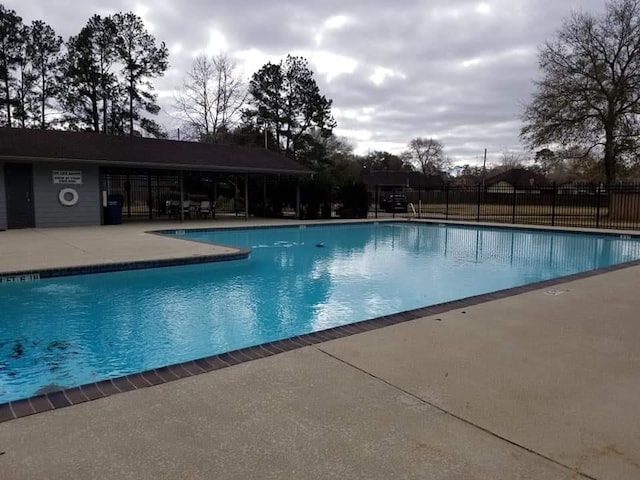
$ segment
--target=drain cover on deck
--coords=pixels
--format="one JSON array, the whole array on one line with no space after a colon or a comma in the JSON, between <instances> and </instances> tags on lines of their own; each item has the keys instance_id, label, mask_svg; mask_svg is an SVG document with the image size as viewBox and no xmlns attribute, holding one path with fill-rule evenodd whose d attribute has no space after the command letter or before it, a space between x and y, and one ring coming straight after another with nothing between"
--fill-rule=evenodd
<instances>
[{"instance_id":1,"label":"drain cover on deck","mask_svg":"<svg viewBox=\"0 0 640 480\"><path fill-rule=\"evenodd\" d=\"M566 293L567 290L553 289L551 289L544 292L545 295L553 296L557 296Z\"/></svg>"}]
</instances>

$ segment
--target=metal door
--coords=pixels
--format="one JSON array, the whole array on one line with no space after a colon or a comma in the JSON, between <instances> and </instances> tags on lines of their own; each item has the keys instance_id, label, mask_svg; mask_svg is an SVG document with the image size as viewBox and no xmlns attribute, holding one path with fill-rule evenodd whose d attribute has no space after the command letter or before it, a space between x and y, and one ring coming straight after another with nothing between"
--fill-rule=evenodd
<instances>
[{"instance_id":1,"label":"metal door","mask_svg":"<svg viewBox=\"0 0 640 480\"><path fill-rule=\"evenodd\" d=\"M35 226L35 219L33 199L33 176L32 165L28 164L5 164L5 185L7 212L7 226L9 229L26 228L31 228Z\"/></svg>"}]
</instances>

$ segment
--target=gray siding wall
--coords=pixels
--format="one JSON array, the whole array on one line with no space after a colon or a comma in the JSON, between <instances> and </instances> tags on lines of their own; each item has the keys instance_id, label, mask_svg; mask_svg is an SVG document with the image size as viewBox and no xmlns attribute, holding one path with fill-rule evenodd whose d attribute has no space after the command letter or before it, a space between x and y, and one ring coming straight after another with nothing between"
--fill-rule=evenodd
<instances>
[{"instance_id":1,"label":"gray siding wall","mask_svg":"<svg viewBox=\"0 0 640 480\"><path fill-rule=\"evenodd\" d=\"M33 168L34 176L34 198L36 227L53 227L64 226L97 225L101 224L101 212L99 174L98 166L73 164L55 163L57 164L34 164ZM81 171L83 183L78 185L53 184L52 177L52 170L68 170ZM76 205L69 207L62 206L58 199L59 190L68 187L73 188L78 192L79 200Z\"/></svg>"},{"instance_id":2,"label":"gray siding wall","mask_svg":"<svg viewBox=\"0 0 640 480\"><path fill-rule=\"evenodd\" d=\"M4 164L0 161L0 230L3 230L7 228L6 200L5 186L4 173Z\"/></svg>"}]
</instances>

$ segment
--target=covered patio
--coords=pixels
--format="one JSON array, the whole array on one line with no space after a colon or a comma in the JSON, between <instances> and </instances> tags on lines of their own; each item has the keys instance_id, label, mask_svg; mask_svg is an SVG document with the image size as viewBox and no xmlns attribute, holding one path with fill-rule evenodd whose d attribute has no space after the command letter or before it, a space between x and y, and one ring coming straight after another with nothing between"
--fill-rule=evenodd
<instances>
[{"instance_id":1,"label":"covered patio","mask_svg":"<svg viewBox=\"0 0 640 480\"><path fill-rule=\"evenodd\" d=\"M270 150L232 145L210 144L135 137L114 136L84 132L0 128L0 229L86 225L120 223L111 218L105 218L107 207L120 209L117 220L149 220L174 218L182 221L193 218L213 217L215 212L247 217L251 215L269 216L270 212L286 210L291 216L300 217L300 178L312 175L312 171L290 159Z\"/></svg>"}]
</instances>

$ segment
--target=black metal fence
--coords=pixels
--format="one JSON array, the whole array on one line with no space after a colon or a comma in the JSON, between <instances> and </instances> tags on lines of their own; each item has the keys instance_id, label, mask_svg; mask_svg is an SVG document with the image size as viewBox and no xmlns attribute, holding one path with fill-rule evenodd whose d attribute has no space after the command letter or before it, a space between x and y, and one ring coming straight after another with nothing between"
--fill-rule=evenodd
<instances>
[{"instance_id":1,"label":"black metal fence","mask_svg":"<svg viewBox=\"0 0 640 480\"><path fill-rule=\"evenodd\" d=\"M603 184L599 183L544 186L514 186L506 184L487 186L444 186L440 189L426 188L392 188L377 186L372 196L369 215L376 218L397 216L435 219L539 225L601 228L614 229L640 229L640 183ZM393 195L406 199L406 208L389 208L387 200Z\"/></svg>"}]
</instances>

